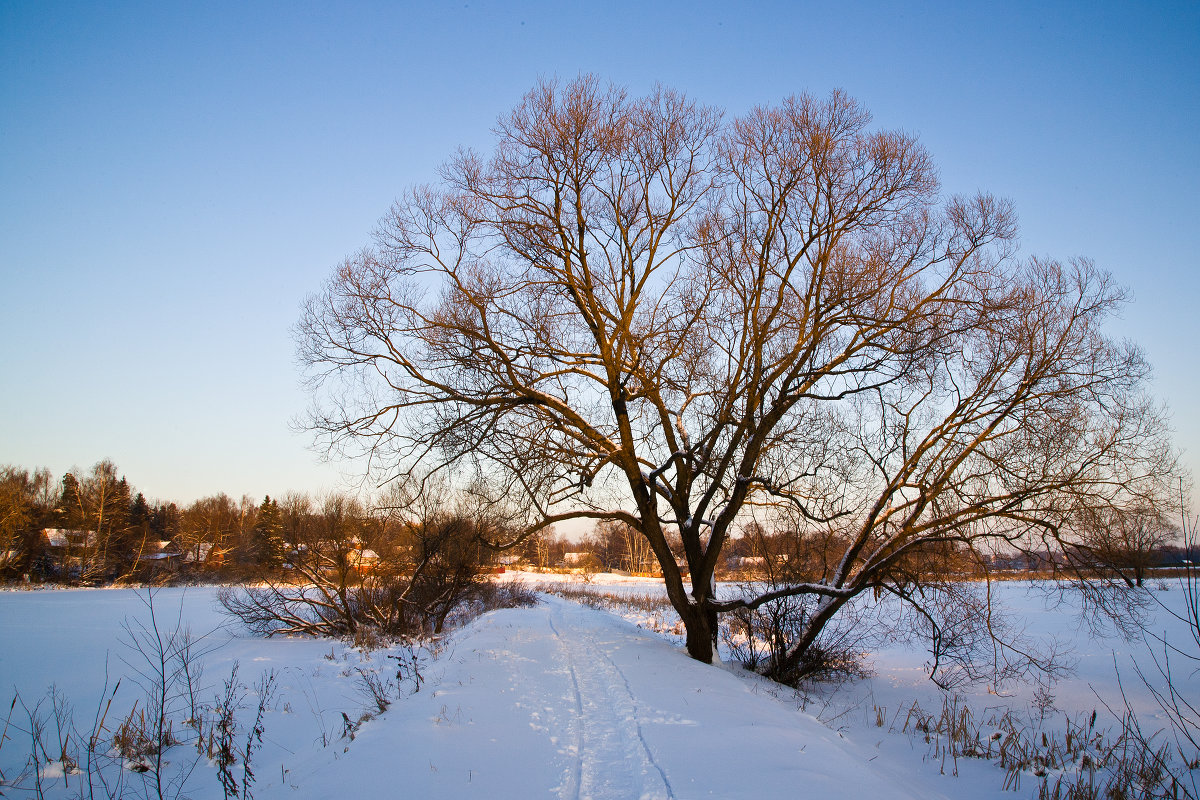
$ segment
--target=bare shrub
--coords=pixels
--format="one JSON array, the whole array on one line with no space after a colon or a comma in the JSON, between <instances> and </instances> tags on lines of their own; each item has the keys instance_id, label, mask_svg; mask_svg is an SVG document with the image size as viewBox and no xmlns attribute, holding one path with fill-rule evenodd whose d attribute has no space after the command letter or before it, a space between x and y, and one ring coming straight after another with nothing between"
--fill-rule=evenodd
<instances>
[{"instance_id":1,"label":"bare shrub","mask_svg":"<svg viewBox=\"0 0 1200 800\"><path fill-rule=\"evenodd\" d=\"M179 743L172 733L170 722L166 723L160 730L152 714L148 716L145 709L136 704L118 726L112 737L112 744L117 753L124 759L131 764L130 769L140 773L151 771L150 760L160 755L163 750Z\"/></svg>"},{"instance_id":2,"label":"bare shrub","mask_svg":"<svg viewBox=\"0 0 1200 800\"><path fill-rule=\"evenodd\" d=\"M221 693L216 696L207 723L208 727L201 741L203 751L217 769L217 778L225 800L253 800L252 787L256 777L253 767L254 754L261 748L265 731L264 716L273 701L278 687L277 677L272 670L262 673L252 690L256 698L254 721L245 730L244 744L239 748L239 735L242 731L237 718L246 707L247 692L252 691L238 680L239 664L234 662L228 678L223 682Z\"/></svg>"},{"instance_id":3,"label":"bare shrub","mask_svg":"<svg viewBox=\"0 0 1200 800\"><path fill-rule=\"evenodd\" d=\"M264 719L265 711L271 703L277 687L276 677L273 671L262 673L254 689L257 699L255 716L252 725L247 729L245 744L242 750L242 800L254 800L251 788L256 778L252 766L254 754L261 748L265 731Z\"/></svg>"},{"instance_id":4,"label":"bare shrub","mask_svg":"<svg viewBox=\"0 0 1200 800\"><path fill-rule=\"evenodd\" d=\"M241 710L243 696L237 679L238 665L236 661L232 667L229 677L224 681L222 694L218 696L214 705L214 715L209 733L208 756L217 765L218 781L222 789L225 800L230 800L238 796L238 785L233 769L237 759L235 747L236 733L236 714Z\"/></svg>"},{"instance_id":5,"label":"bare shrub","mask_svg":"<svg viewBox=\"0 0 1200 800\"><path fill-rule=\"evenodd\" d=\"M389 708L392 702L391 696L396 688L391 682L381 678L377 672L359 667L356 671L359 677L356 681L356 685L361 693L367 697L375 707L378 713L383 713Z\"/></svg>"},{"instance_id":6,"label":"bare shrub","mask_svg":"<svg viewBox=\"0 0 1200 800\"><path fill-rule=\"evenodd\" d=\"M511 608L530 607L537 605L539 601L536 592L521 581L484 581L480 585L476 598L482 610L486 611Z\"/></svg>"},{"instance_id":7,"label":"bare shrub","mask_svg":"<svg viewBox=\"0 0 1200 800\"><path fill-rule=\"evenodd\" d=\"M880 639L879 627L864 624L865 611L860 607L850 607L835 623L826 626L819 637L806 648L803 659L788 664L786 657L803 631L814 605L811 600L794 596L783 596L753 608L738 608L722 617L722 640L731 656L745 667L785 684L796 686L805 681L834 681L867 677L870 673L866 652L872 642ZM762 591L758 585L752 585L746 592Z\"/></svg>"},{"instance_id":8,"label":"bare shrub","mask_svg":"<svg viewBox=\"0 0 1200 800\"><path fill-rule=\"evenodd\" d=\"M327 498L317 524L296 543L281 576L261 584L221 590L217 598L227 612L258 635L297 634L354 637L368 636L395 637L441 633L452 613L484 591L482 528L488 524L460 512L444 512L431 507L432 502L418 495L395 492L377 520L375 549L366 548L367 515L359 504L339 495Z\"/></svg>"}]
</instances>

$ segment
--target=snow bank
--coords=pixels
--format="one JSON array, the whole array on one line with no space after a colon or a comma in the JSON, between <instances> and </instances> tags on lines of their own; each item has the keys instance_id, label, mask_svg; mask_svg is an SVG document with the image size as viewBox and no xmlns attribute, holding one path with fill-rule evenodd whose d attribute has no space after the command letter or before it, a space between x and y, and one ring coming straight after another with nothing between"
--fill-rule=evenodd
<instances>
[{"instance_id":1,"label":"snow bank","mask_svg":"<svg viewBox=\"0 0 1200 800\"><path fill-rule=\"evenodd\" d=\"M254 763L258 800L287 797L576 798L765 798L789 796L1007 798L1001 770L986 761L936 758L920 738L888 732L914 701L933 711L945 698L925 677L921 648L888 646L873 654L874 678L795 693L730 666L716 667L694 663L673 643L625 619L551 597L537 607L490 613L455 634L437 660L421 662L421 687L396 675L403 649L364 653L337 642L301 638L262 640L225 625L215 606L215 589L159 590L154 599L160 625L187 624L216 648L205 660L206 699L212 699L235 661L248 687L262 671L273 670L281 688L267 714L265 742ZM34 705L52 683L75 703L76 723L89 723L109 669L111 683L129 672L130 653L120 644L122 619L146 617L142 594L129 590L0 593L0 684ZM1159 721L1150 695L1131 674L1135 662L1152 669L1144 643L1093 637L1070 608L1053 607L1029 585L1007 584L996 587L1002 601L1029 621L1029 634L1048 637L1072 650L1078 673L1054 686L1048 721L1121 703L1113 663L1122 668L1127 696L1147 726ZM1001 698L978 686L963 697L979 711L1009 707L1028 712L1036 686L1029 685ZM601 574L588 582L595 588L633 594L661 593L661 581ZM202 761L183 792L196 800L221 798L213 765ZM21 771L29 749L12 731L0 747L0 769L9 778ZM366 673L376 677L396 700L379 716L363 684ZM1182 642L1182 627L1161 612L1150 627ZM113 716L125 713L138 694L124 685ZM1200 673L1180 675L1190 696L1200 696ZM580 578L509 573L529 583ZM73 796L60 782L49 787L48 798ZM1169 603L1181 600L1178 590L1158 594ZM1037 793L1032 780L1019 793Z\"/></svg>"}]
</instances>

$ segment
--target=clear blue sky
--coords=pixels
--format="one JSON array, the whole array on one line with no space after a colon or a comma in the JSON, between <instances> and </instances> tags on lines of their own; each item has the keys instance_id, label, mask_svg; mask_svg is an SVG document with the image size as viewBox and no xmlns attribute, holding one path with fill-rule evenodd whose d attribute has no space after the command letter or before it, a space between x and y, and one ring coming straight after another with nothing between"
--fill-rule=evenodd
<instances>
[{"instance_id":1,"label":"clear blue sky","mask_svg":"<svg viewBox=\"0 0 1200 800\"><path fill-rule=\"evenodd\" d=\"M288 423L306 408L289 332L304 296L317 289L334 262L365 243L376 220L406 185L433 179L436 166L459 144L487 147L490 127L540 77L591 71L639 92L658 80L735 113L804 89L821 95L838 86L866 103L881 125L917 132L938 160L946 192L992 191L1017 203L1026 254L1093 257L1133 291L1135 301L1114 331L1141 343L1157 368L1156 391L1169 406L1192 472L1200 465L1200 276L1200 3L699 3L695 2L539 3L67 3L0 0L0 462L63 471L110 457L146 496L184 502L220 491L254 495L334 487L355 465L325 465Z\"/></svg>"}]
</instances>

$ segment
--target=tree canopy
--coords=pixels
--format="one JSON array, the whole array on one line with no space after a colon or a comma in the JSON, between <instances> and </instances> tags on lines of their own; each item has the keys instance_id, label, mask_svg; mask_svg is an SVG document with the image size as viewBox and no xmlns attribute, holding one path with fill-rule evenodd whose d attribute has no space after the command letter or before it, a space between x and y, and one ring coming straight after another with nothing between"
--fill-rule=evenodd
<instances>
[{"instance_id":1,"label":"tree canopy","mask_svg":"<svg viewBox=\"0 0 1200 800\"><path fill-rule=\"evenodd\" d=\"M308 300L296 333L318 402L310 424L332 449L368 455L377 476L447 471L498 506L520 510L527 532L576 517L625 523L640 531L660 564L669 597L686 625L688 651L711 661L718 613L784 596L811 597L807 627L784 660L797 659L847 600L870 588L914 599L908 559L930 547L1077 546L1098 510L1153 502L1176 466L1162 411L1144 392L1149 368L1138 347L1106 336L1102 324L1126 302L1124 292L1093 261L1019 257L1014 209L990 194L943 197L932 158L913 134L872 128L869 112L840 91L821 99L803 94L732 117L662 86L639 98L590 75L569 82L541 81L496 125L491 153L459 151L443 166L438 182L409 190L379 223L373 243L341 262L322 291ZM741 599L716 598L714 575L722 549L749 516L783 515L839 544L829 573ZM668 533L683 540L684 564L671 555Z\"/></svg>"}]
</instances>

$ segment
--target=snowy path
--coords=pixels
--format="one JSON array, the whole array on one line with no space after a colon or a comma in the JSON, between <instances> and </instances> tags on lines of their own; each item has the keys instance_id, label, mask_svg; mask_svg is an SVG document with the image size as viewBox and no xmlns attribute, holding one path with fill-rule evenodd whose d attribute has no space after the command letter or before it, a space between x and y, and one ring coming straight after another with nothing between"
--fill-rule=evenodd
<instances>
[{"instance_id":1,"label":"snowy path","mask_svg":"<svg viewBox=\"0 0 1200 800\"><path fill-rule=\"evenodd\" d=\"M562 796L589 798L674 798L667 776L656 761L645 737L639 715L638 701L625 674L609 656L608 649L614 642L597 638L595 629L575 627L565 637L559 630L568 626L565 604L554 603L547 620L570 674L573 697L574 716L566 722L572 733L575 764ZM675 724L689 724L676 719Z\"/></svg>"},{"instance_id":2,"label":"snowy path","mask_svg":"<svg viewBox=\"0 0 1200 800\"><path fill-rule=\"evenodd\" d=\"M548 798L594 800L716 798L765 798L787 796L930 796L926 786L919 793L868 761L872 756L805 715L756 690L758 686L727 671L695 663L674 648L615 617L550 597L539 606L487 615L457 636L454 651L441 659L426 689L393 705L387 714L365 725L347 749L336 748L301 767L289 765L288 786L271 785L265 775L256 797L332 797L343 796L457 798Z\"/></svg>"}]
</instances>

